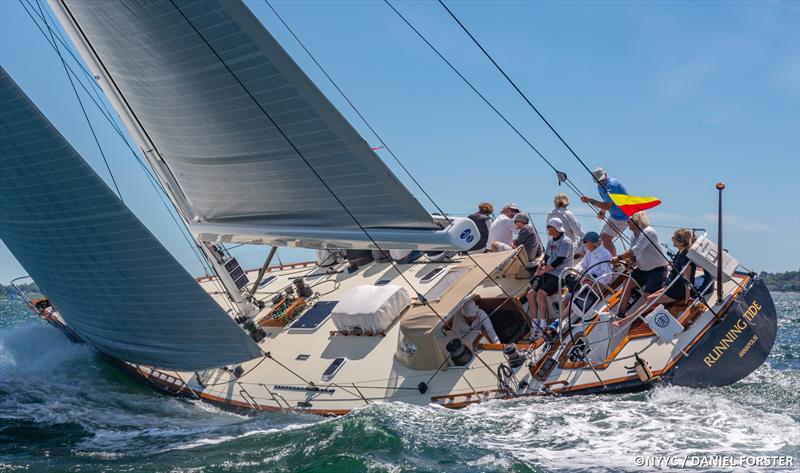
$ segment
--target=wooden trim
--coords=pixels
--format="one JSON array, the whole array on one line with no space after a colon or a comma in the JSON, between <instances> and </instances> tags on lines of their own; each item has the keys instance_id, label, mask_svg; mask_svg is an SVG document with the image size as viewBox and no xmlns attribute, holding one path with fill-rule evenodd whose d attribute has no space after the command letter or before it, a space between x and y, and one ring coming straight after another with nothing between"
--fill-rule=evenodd
<instances>
[{"instance_id":1,"label":"wooden trim","mask_svg":"<svg viewBox=\"0 0 800 473\"><path fill-rule=\"evenodd\" d=\"M714 326L717 321L715 316L686 346L674 359L670 360L664 368L660 370L653 370L654 378L667 373L685 356L683 352L687 352ZM638 380L638 376L634 374L626 377L615 378L608 380L603 383L597 382L569 387L561 388L553 392L564 393L596 388L604 385L616 384L627 381ZM728 302L717 313L722 314L727 312L735 299L739 296L742 291L741 287L737 286ZM749 281L750 277L748 275L741 284L744 286ZM709 310L704 307L703 312Z\"/></svg>"}]
</instances>

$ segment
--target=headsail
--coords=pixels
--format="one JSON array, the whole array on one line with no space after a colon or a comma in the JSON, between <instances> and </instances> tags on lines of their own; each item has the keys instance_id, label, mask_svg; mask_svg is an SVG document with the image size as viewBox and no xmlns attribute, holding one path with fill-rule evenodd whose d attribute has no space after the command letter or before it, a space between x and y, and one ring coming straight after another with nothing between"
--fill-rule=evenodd
<instances>
[{"instance_id":1,"label":"headsail","mask_svg":"<svg viewBox=\"0 0 800 473\"><path fill-rule=\"evenodd\" d=\"M237 363L259 356L261 352L255 344L192 278L108 187L43 115L0 66L0 234L0 238L29 273L75 332L109 355L125 361L179 370L195 370Z\"/></svg>"},{"instance_id":2,"label":"headsail","mask_svg":"<svg viewBox=\"0 0 800 473\"><path fill-rule=\"evenodd\" d=\"M288 243L321 246L331 243L324 239L308 239L309 229L340 229L358 237L359 225L367 229L394 229L443 234L437 224L242 2L231 0L162 0L147 2L128 0L52 0L52 4L60 20L91 66L107 81L103 86L121 98L115 106L142 130L155 155L165 162L185 199L197 234L209 234L209 225L220 231L215 234L236 234L241 225L263 236L261 243L288 244L284 229L289 229ZM439 246L452 247L453 241L442 236ZM302 230L293 241L291 228Z\"/></svg>"}]
</instances>

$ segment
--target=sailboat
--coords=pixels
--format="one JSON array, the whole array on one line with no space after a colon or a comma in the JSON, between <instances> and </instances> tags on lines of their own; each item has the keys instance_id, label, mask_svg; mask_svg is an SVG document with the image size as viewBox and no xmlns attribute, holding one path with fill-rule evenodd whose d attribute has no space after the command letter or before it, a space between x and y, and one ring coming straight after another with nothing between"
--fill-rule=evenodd
<instances>
[{"instance_id":1,"label":"sailboat","mask_svg":"<svg viewBox=\"0 0 800 473\"><path fill-rule=\"evenodd\" d=\"M661 383L698 387L730 385L762 365L775 341L776 309L762 280L704 235L698 235L689 256L707 275L689 302L649 308L627 325L618 326L614 314L631 273L615 268L608 284L588 284L566 301L566 285L547 301L551 327L543 337L533 337L526 296L532 263L525 251L469 252L480 232L472 220L428 213L242 2L231 0L180 0L139 1L51 0L50 6L138 146L211 267L214 275L194 279L98 176L3 69L0 78L0 236L46 297L26 300L32 311L76 341L90 344L108 361L157 390L244 412L295 411L338 416L371 403L392 401L457 408L492 400L644 390ZM469 303L488 313L499 344L481 330L458 335L453 324ZM225 247L239 243L272 247L262 268L246 271ZM277 246L318 249L317 261L275 266L270 264Z\"/></svg>"}]
</instances>

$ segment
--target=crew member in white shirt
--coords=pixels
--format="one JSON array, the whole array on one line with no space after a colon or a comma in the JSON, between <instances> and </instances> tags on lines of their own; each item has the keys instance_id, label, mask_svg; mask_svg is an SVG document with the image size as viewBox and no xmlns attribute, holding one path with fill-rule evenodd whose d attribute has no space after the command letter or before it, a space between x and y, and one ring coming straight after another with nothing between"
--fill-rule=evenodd
<instances>
[{"instance_id":1,"label":"crew member in white shirt","mask_svg":"<svg viewBox=\"0 0 800 473\"><path fill-rule=\"evenodd\" d=\"M611 262L612 256L608 249L600 245L600 237L598 233L591 231L585 234L583 238L584 247L586 251L580 265L582 273L585 273L583 281L584 284L590 284L596 282L607 285L611 282L613 278Z\"/></svg>"},{"instance_id":2,"label":"crew member in white shirt","mask_svg":"<svg viewBox=\"0 0 800 473\"><path fill-rule=\"evenodd\" d=\"M514 222L514 218L520 211L517 205L512 203L506 203L503 207L499 216L492 224L489 230L487 242L487 250L495 252L500 251L512 250L513 234L516 228Z\"/></svg>"},{"instance_id":3,"label":"crew member in white shirt","mask_svg":"<svg viewBox=\"0 0 800 473\"><path fill-rule=\"evenodd\" d=\"M452 325L454 334L461 338L467 337L469 334L476 335L483 329L488 339L493 343L501 343L493 327L490 319L487 313L478 307L475 300L478 296L473 296L473 298L466 301L463 305L460 311L455 314ZM468 345L471 340L467 340Z\"/></svg>"},{"instance_id":4,"label":"crew member in white shirt","mask_svg":"<svg viewBox=\"0 0 800 473\"><path fill-rule=\"evenodd\" d=\"M649 217L643 210L632 215L628 221L628 226L634 235L630 250L613 258L612 264L616 264L619 260L624 259L630 261L634 261L636 266L631 275L632 279L627 281L622 295L617 316L624 317L629 306L629 301L633 288L633 280L642 288L642 300L663 288L667 278L668 262L660 251L658 238L657 234L650 224Z\"/></svg>"},{"instance_id":5,"label":"crew member in white shirt","mask_svg":"<svg viewBox=\"0 0 800 473\"><path fill-rule=\"evenodd\" d=\"M570 202L566 193L560 192L554 196L554 208L547 216L548 221L553 218L559 218L562 222L564 226L564 233L573 243L576 255L584 253L580 247L584 233L576 217L573 212L567 208Z\"/></svg>"}]
</instances>

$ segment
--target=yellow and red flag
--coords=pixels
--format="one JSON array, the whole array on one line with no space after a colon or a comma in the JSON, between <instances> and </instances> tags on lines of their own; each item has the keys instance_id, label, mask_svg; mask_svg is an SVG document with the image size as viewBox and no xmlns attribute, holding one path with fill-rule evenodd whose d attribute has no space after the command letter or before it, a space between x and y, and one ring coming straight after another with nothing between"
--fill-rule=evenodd
<instances>
[{"instance_id":1,"label":"yellow and red flag","mask_svg":"<svg viewBox=\"0 0 800 473\"><path fill-rule=\"evenodd\" d=\"M655 197L649 196L635 196L620 194L608 193L609 196L613 202L625 215L629 217L637 212L655 207L661 203L661 201Z\"/></svg>"}]
</instances>

